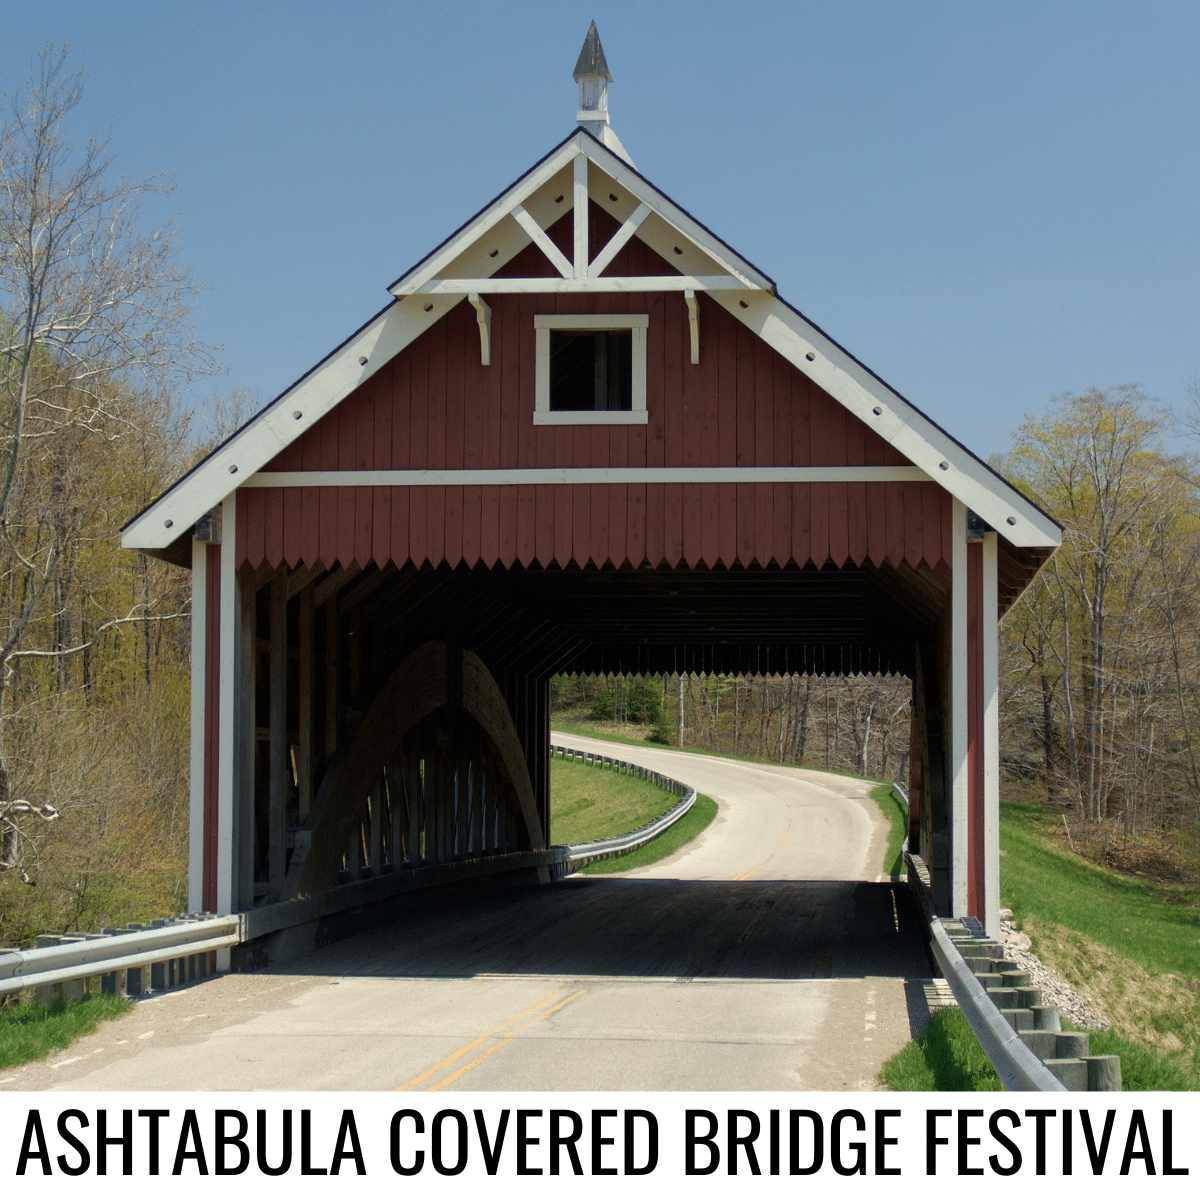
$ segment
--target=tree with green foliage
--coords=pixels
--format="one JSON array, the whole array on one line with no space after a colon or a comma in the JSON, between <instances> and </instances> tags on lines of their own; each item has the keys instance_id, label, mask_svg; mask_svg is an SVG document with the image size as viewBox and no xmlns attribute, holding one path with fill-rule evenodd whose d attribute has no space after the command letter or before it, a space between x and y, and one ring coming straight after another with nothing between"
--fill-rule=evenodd
<instances>
[{"instance_id":1,"label":"tree with green foliage","mask_svg":"<svg viewBox=\"0 0 1200 1200\"><path fill-rule=\"evenodd\" d=\"M1042 418L1026 417L1010 453L996 460L998 468L1064 525L1063 545L1004 621L1002 643L1012 685L1006 692L1004 752L1011 767L1039 772L1049 792L1077 803L1082 818L1095 822L1137 807L1144 815L1163 814L1165 795L1197 800L1197 744L1200 740L1200 648L1197 638L1200 548L1200 507L1197 503L1195 462L1165 450L1163 418L1135 386L1129 385L1056 397Z\"/></svg>"},{"instance_id":2,"label":"tree with green foliage","mask_svg":"<svg viewBox=\"0 0 1200 1200\"><path fill-rule=\"evenodd\" d=\"M32 881L27 866L35 827L58 818L62 807L13 741L13 720L35 711L45 685L60 693L70 685L68 662L81 662L86 686L96 646L132 627L140 632L149 666L155 624L178 616L181 599L166 570L142 557L134 570L113 564L116 530L177 468L186 449L185 428L170 402L173 385L214 367L210 350L193 340L187 318L197 286L176 259L172 227L151 227L146 218L151 200L171 193L173 185L157 178L134 181L115 177L108 142L92 139L79 149L66 140L65 124L82 99L83 74L67 71L68 46L45 45L0 128L0 870Z\"/></svg>"}]
</instances>

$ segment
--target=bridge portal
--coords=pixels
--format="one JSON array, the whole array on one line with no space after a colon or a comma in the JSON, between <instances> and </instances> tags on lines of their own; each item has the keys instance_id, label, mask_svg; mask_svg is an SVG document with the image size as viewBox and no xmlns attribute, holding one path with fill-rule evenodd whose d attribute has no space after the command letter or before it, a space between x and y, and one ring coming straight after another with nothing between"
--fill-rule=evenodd
<instances>
[{"instance_id":1,"label":"bridge portal","mask_svg":"<svg viewBox=\"0 0 1200 1200\"><path fill-rule=\"evenodd\" d=\"M931 866L938 909L998 924L997 622L1061 539L1055 523L776 294L775 284L643 177L609 129L603 55L582 58L580 127L391 287L389 304L125 527L123 545L190 566L193 580L190 906L283 914L288 903L386 875L398 887L488 872L547 872L537 856L549 844L549 678L557 672L902 673L913 681L912 843ZM318 906L300 923L274 925L278 953L304 945Z\"/></svg>"}]
</instances>

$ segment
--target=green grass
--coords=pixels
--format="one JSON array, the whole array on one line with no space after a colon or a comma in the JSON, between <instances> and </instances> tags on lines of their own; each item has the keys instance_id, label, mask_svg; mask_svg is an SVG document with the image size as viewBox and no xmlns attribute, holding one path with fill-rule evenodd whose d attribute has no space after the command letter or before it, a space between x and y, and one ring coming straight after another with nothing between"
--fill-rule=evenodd
<instances>
[{"instance_id":1,"label":"green grass","mask_svg":"<svg viewBox=\"0 0 1200 1200\"><path fill-rule=\"evenodd\" d=\"M1001 875L1001 902L1012 909L1018 926L1028 914L1058 924L1095 941L1155 973L1170 973L1200 980L1200 899L1195 890L1120 874L1086 860L1055 843L1053 836L1061 821L1060 811L1043 805L1006 803L1002 806L1001 847L1004 854Z\"/></svg>"},{"instance_id":2,"label":"green grass","mask_svg":"<svg viewBox=\"0 0 1200 1200\"><path fill-rule=\"evenodd\" d=\"M131 1007L132 1002L125 998L111 995L98 995L71 1002L58 1001L49 1004L33 1001L0 1010L0 1069L36 1060L67 1047L75 1040L91 1032L101 1021L122 1015Z\"/></svg>"},{"instance_id":3,"label":"green grass","mask_svg":"<svg viewBox=\"0 0 1200 1200\"><path fill-rule=\"evenodd\" d=\"M884 858L884 873L896 876L902 874L905 870L903 851L903 844L908 832L908 811L890 783L884 783L871 790L870 796L876 803L882 815L887 818L891 826Z\"/></svg>"},{"instance_id":4,"label":"green grass","mask_svg":"<svg viewBox=\"0 0 1200 1200\"><path fill-rule=\"evenodd\" d=\"M1182 1076L1188 1090L1200 1085L1200 895L1196 888L1117 873L1072 852L1061 835L1061 810L1038 804L1005 803L1001 813L1002 901L1013 909L1016 922L1030 934L1035 952L1072 982L1094 996L1113 1025L1112 1037L1125 1039L1129 1052L1122 1051L1123 1071L1144 1079L1147 1090L1157 1089L1154 1079Z\"/></svg>"},{"instance_id":5,"label":"green grass","mask_svg":"<svg viewBox=\"0 0 1200 1200\"><path fill-rule=\"evenodd\" d=\"M932 1014L925 1033L908 1044L884 1065L879 1076L893 1091L1003 1091L1000 1080L983 1051L962 1012L956 1007L947 1007Z\"/></svg>"},{"instance_id":6,"label":"green grass","mask_svg":"<svg viewBox=\"0 0 1200 1200\"><path fill-rule=\"evenodd\" d=\"M893 1091L1001 1091L1000 1080L986 1058L961 1010L951 1006L933 1014L925 1034L905 1047L883 1066L880 1077ZM1152 1047L1135 1043L1110 1030L1090 1032L1090 1053L1096 1055L1120 1055L1122 1062L1122 1083L1124 1091L1175 1091L1200 1090L1200 1084L1179 1060ZM1069 1022L1063 1021L1064 1029L1073 1028Z\"/></svg>"},{"instance_id":7,"label":"green grass","mask_svg":"<svg viewBox=\"0 0 1200 1200\"><path fill-rule=\"evenodd\" d=\"M551 765L551 835L554 843L576 843L630 832L657 818L678 802L678 797L649 781L616 770L555 758ZM709 797L699 796L688 813L650 843L629 854L585 867L585 873L610 873L644 866L666 857L698 835L716 815L717 805Z\"/></svg>"},{"instance_id":8,"label":"green grass","mask_svg":"<svg viewBox=\"0 0 1200 1200\"><path fill-rule=\"evenodd\" d=\"M1122 1067L1122 1090L1127 1091L1181 1091L1200 1090L1200 1081L1178 1057L1164 1053L1154 1047L1134 1042L1112 1030L1091 1031L1089 1042L1090 1053L1094 1055L1120 1055ZM1064 1029L1070 1023L1064 1022Z\"/></svg>"},{"instance_id":9,"label":"green grass","mask_svg":"<svg viewBox=\"0 0 1200 1200\"><path fill-rule=\"evenodd\" d=\"M1074 854L1059 835L1061 811L1044 805L1006 802L1001 810L1001 902L1013 909L1015 922L1031 934L1035 954L1094 997L1115 1027L1090 1033L1091 1054L1119 1054L1125 1091L1200 1090L1200 907L1195 889L1121 874ZM963 1016L938 1015L931 1021L930 1032L887 1063L880 1077L897 1091L937 1087L953 1090L989 1090L988 1072L974 1069L980 1051Z\"/></svg>"},{"instance_id":10,"label":"green grass","mask_svg":"<svg viewBox=\"0 0 1200 1200\"><path fill-rule=\"evenodd\" d=\"M678 801L678 797L649 781L611 769L555 758L551 762L551 840L558 844L579 842L621 834L636 829L659 816Z\"/></svg>"},{"instance_id":11,"label":"green grass","mask_svg":"<svg viewBox=\"0 0 1200 1200\"><path fill-rule=\"evenodd\" d=\"M637 850L625 855L595 863L583 870L584 874L606 874L646 866L665 858L688 843L705 829L717 815L718 805L707 796L697 795L695 802L690 810L663 833Z\"/></svg>"}]
</instances>

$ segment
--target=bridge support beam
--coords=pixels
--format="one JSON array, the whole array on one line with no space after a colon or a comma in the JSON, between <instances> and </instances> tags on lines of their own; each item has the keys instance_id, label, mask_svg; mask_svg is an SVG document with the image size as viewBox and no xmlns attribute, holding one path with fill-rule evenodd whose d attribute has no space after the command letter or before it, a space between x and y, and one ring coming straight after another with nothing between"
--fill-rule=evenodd
<instances>
[{"instance_id":1,"label":"bridge support beam","mask_svg":"<svg viewBox=\"0 0 1200 1200\"><path fill-rule=\"evenodd\" d=\"M1000 777L998 643L999 597L998 586L998 539L996 531L985 532L981 548L981 600L980 627L982 643L982 748L983 862L984 876L982 913L978 914L989 936L999 938L1000 878L999 811L1000 795Z\"/></svg>"},{"instance_id":2,"label":"bridge support beam","mask_svg":"<svg viewBox=\"0 0 1200 1200\"><path fill-rule=\"evenodd\" d=\"M210 676L206 666L206 647L209 617L207 598L208 585L207 572L209 549L205 542L193 537L192 550L191 639L189 797L188 908L193 913L206 908L204 890L205 841L206 685Z\"/></svg>"},{"instance_id":3,"label":"bridge support beam","mask_svg":"<svg viewBox=\"0 0 1200 1200\"><path fill-rule=\"evenodd\" d=\"M951 825L950 902L953 916L969 915L981 920L989 936L999 935L999 740L998 717L998 573L996 532L968 526L967 508L955 500L953 516L954 551L951 614L951 716L950 763L952 784Z\"/></svg>"},{"instance_id":4,"label":"bridge support beam","mask_svg":"<svg viewBox=\"0 0 1200 1200\"><path fill-rule=\"evenodd\" d=\"M304 851L296 849L281 898L287 900L306 898L335 886L348 843L356 851L369 812L369 857L377 871L383 837L380 779L394 761L407 732L440 709L468 714L489 737L513 802L504 819L519 822L521 850L544 850L546 824L534 793L534 764L529 762L522 746L520 719L538 729L548 720L534 688L517 723L500 688L476 654L433 641L412 652L383 684L344 753L330 767L315 798L313 816ZM466 809L481 804L478 794L472 794L457 768L434 755L426 760L425 776L410 780L409 800L422 793L434 803L427 804L421 858L437 862L466 857L485 848L453 843L479 822ZM311 948L316 931L315 921L278 931L269 950L273 961L284 961ZM548 869L541 866L538 877L549 883ZM394 839L392 869L396 866Z\"/></svg>"}]
</instances>

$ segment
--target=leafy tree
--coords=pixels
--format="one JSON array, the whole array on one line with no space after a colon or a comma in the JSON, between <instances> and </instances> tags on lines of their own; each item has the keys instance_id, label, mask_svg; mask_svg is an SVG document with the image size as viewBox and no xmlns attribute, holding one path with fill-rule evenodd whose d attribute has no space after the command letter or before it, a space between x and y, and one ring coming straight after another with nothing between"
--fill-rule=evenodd
<instances>
[{"instance_id":1,"label":"leafy tree","mask_svg":"<svg viewBox=\"0 0 1200 1200\"><path fill-rule=\"evenodd\" d=\"M142 558L134 587L85 587L114 549L114 530L162 481L161 467L179 450L178 419L173 421L169 390L181 380L214 368L210 350L194 341L186 319L197 287L176 259L171 226L153 228L145 219L150 201L173 191L173 185L156 177L139 181L114 178L108 142L93 139L80 149L66 141L63 124L82 99L83 75L66 69L68 46L45 45L0 128L0 868L28 877L25 864L30 820L52 821L60 809L25 771L26 788L15 786L10 730L17 668L48 665L59 691L67 684L66 660L86 657L101 637L130 624L142 630L149 664L153 624L176 614L160 609L165 574Z\"/></svg>"},{"instance_id":2,"label":"leafy tree","mask_svg":"<svg viewBox=\"0 0 1200 1200\"><path fill-rule=\"evenodd\" d=\"M999 467L1064 525L1064 543L1006 620L1003 635L1005 658L1017 685L1006 700L1005 756L1039 772L1050 790L1078 804L1082 817L1097 822L1140 801L1144 810L1153 774L1167 767L1193 797L1196 793L1196 648L1194 635L1200 526L1193 461L1165 452L1163 419L1134 385L1056 396L1043 418L1027 417L1017 432L1011 453L997 460Z\"/></svg>"}]
</instances>

